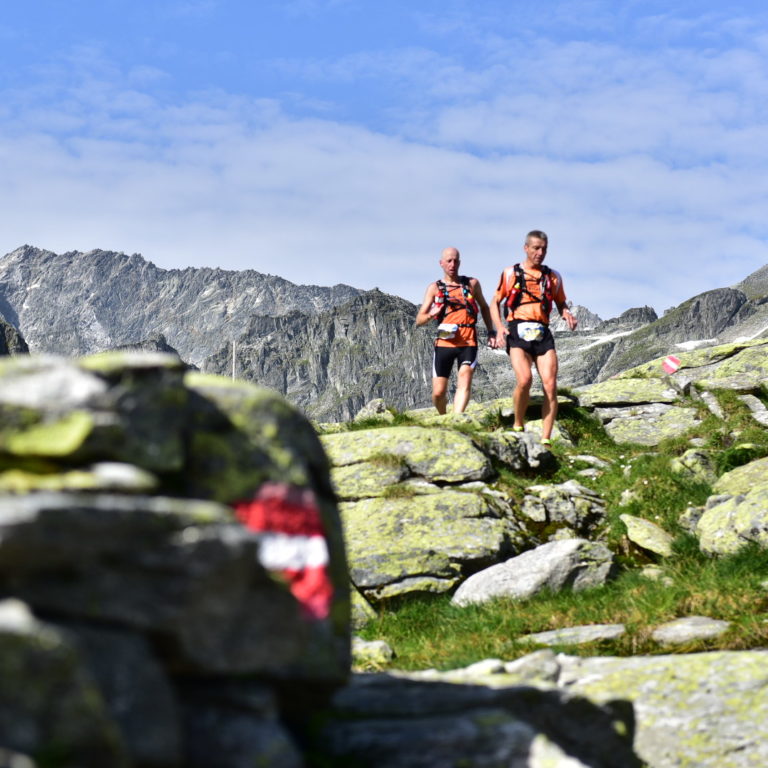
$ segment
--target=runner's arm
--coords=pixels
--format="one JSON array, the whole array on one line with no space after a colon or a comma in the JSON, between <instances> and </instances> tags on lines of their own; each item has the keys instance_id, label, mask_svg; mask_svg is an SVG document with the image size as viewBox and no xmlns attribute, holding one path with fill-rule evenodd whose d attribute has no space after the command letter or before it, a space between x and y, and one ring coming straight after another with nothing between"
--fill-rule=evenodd
<instances>
[{"instance_id":1,"label":"runner's arm","mask_svg":"<svg viewBox=\"0 0 768 768\"><path fill-rule=\"evenodd\" d=\"M500 280L490 305L490 313L493 324L496 330L496 348L504 348L506 345L506 337L508 334L508 330L504 321L501 316L500 305L505 297L504 290L505 276L503 271Z\"/></svg>"},{"instance_id":2,"label":"runner's arm","mask_svg":"<svg viewBox=\"0 0 768 768\"><path fill-rule=\"evenodd\" d=\"M471 293L479 308L488 333L488 345L495 348L495 338L497 334L493 322L489 306L482 292L480 282L474 277L470 283Z\"/></svg>"},{"instance_id":3,"label":"runner's arm","mask_svg":"<svg viewBox=\"0 0 768 768\"><path fill-rule=\"evenodd\" d=\"M418 311L415 322L416 326L422 326L434 319L434 315L430 314L430 310L438 291L436 283L431 283L426 290L423 302Z\"/></svg>"},{"instance_id":4,"label":"runner's arm","mask_svg":"<svg viewBox=\"0 0 768 768\"><path fill-rule=\"evenodd\" d=\"M571 312L567 305L563 304L562 308L559 303L557 306L561 317L565 320L568 326L569 330L574 331L578 323L577 319Z\"/></svg>"},{"instance_id":5,"label":"runner's arm","mask_svg":"<svg viewBox=\"0 0 768 768\"><path fill-rule=\"evenodd\" d=\"M557 276L557 284L555 297L555 304L561 317L563 318L571 331L575 330L578 322L575 316L571 313L567 303L562 280L559 274Z\"/></svg>"}]
</instances>

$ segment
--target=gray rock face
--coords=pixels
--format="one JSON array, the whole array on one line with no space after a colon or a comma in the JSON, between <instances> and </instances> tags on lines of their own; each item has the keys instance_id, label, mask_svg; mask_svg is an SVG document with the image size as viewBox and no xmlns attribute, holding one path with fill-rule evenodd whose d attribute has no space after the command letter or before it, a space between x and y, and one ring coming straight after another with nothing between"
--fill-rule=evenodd
<instances>
[{"instance_id":1,"label":"gray rock face","mask_svg":"<svg viewBox=\"0 0 768 768\"><path fill-rule=\"evenodd\" d=\"M545 544L521 554L503 563L494 565L470 577L459 586L452 599L453 604L462 605L485 602L500 597L520 599L532 596L545 589L556 591L569 587L575 591L603 584L611 577L614 567L612 553L604 545L593 543L583 539L566 539Z\"/></svg>"},{"instance_id":2,"label":"gray rock face","mask_svg":"<svg viewBox=\"0 0 768 768\"><path fill-rule=\"evenodd\" d=\"M415 308L410 302L372 290L332 308L312 314L294 311L281 316L253 315L245 330L237 338L235 368L237 375L280 391L312 417L322 421L351 419L371 398L381 398L399 408L428 404L431 390L431 365L433 338L432 330L414 327ZM232 369L232 346L228 344L220 348L204 362L203 369L226 375Z\"/></svg>"},{"instance_id":3,"label":"gray rock face","mask_svg":"<svg viewBox=\"0 0 768 768\"><path fill-rule=\"evenodd\" d=\"M750 300L760 300L768 296L768 264L756 270L732 288L742 291Z\"/></svg>"},{"instance_id":4,"label":"gray rock face","mask_svg":"<svg viewBox=\"0 0 768 768\"><path fill-rule=\"evenodd\" d=\"M6 355L26 354L29 350L26 342L17 329L11 324L4 320L0 313L0 356ZM0 311L3 305L0 302Z\"/></svg>"},{"instance_id":5,"label":"gray rock face","mask_svg":"<svg viewBox=\"0 0 768 768\"><path fill-rule=\"evenodd\" d=\"M441 768L464 765L480 768L538 768L557 766L572 768L639 768L640 762L631 749L632 722L612 707L596 707L588 701L560 691L543 691L525 687L493 689L469 684L460 685L395 678L383 674L356 678L334 698L334 709L316 736L317 741L339 765L349 762L375 768Z\"/></svg>"},{"instance_id":6,"label":"gray rock face","mask_svg":"<svg viewBox=\"0 0 768 768\"><path fill-rule=\"evenodd\" d=\"M217 377L187 373L177 357L153 353L115 352L78 360L37 356L0 362L0 594L13 598L0 605L0 745L62 768L176 768L214 763L230 768L260 764L298 768L305 763L299 749L282 726L281 688L298 691L296 709L314 706L348 678L350 658L348 576L340 519L320 442L306 418L271 391Z\"/></svg>"},{"instance_id":7,"label":"gray rock face","mask_svg":"<svg viewBox=\"0 0 768 768\"><path fill-rule=\"evenodd\" d=\"M741 291L729 288L721 288L698 295L671 310L658 320L617 340L610 357L601 370L597 379L602 381L622 371L657 357L674 352L676 344L696 340L713 340L727 328L745 321L754 311L754 306Z\"/></svg>"},{"instance_id":8,"label":"gray rock face","mask_svg":"<svg viewBox=\"0 0 768 768\"><path fill-rule=\"evenodd\" d=\"M655 311L649 306L628 309L619 316L602 322L593 329L598 333L609 332L618 329L635 329L647 325L656 321L658 317Z\"/></svg>"},{"instance_id":9,"label":"gray rock face","mask_svg":"<svg viewBox=\"0 0 768 768\"><path fill-rule=\"evenodd\" d=\"M571 312L577 319L580 330L585 331L591 331L597 328L603 321L599 316L592 312L588 308L578 305L571 306ZM550 319L550 329L555 333L568 330L566 322L555 311Z\"/></svg>"}]
</instances>

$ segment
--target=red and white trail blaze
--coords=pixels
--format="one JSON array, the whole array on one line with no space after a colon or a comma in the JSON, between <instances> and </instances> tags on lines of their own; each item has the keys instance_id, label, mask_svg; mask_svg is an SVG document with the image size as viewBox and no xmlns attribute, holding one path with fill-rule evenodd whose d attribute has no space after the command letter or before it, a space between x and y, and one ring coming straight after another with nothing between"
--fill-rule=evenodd
<instances>
[{"instance_id":1,"label":"red and white trail blaze","mask_svg":"<svg viewBox=\"0 0 768 768\"><path fill-rule=\"evenodd\" d=\"M278 572L287 582L291 592L300 603L309 619L324 619L329 615L333 594L333 587L329 572L329 553L320 511L314 494L311 490L283 483L271 482L263 484L251 500L238 502L233 505L239 520L249 529L259 534L259 559L264 568L271 572Z\"/></svg>"},{"instance_id":2,"label":"red and white trail blaze","mask_svg":"<svg viewBox=\"0 0 768 768\"><path fill-rule=\"evenodd\" d=\"M666 373L671 374L675 372L680 368L681 362L679 358L673 355L668 355L662 363L662 368Z\"/></svg>"}]
</instances>

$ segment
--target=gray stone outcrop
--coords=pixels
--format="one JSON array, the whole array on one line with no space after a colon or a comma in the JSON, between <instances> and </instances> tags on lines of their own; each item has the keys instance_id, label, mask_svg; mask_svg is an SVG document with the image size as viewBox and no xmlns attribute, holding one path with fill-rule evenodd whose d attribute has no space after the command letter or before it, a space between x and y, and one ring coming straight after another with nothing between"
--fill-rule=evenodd
<instances>
[{"instance_id":1,"label":"gray stone outcrop","mask_svg":"<svg viewBox=\"0 0 768 768\"><path fill-rule=\"evenodd\" d=\"M625 657L581 657L559 654L546 648L511 662L492 660L493 664L477 663L466 669L415 674L416 679L426 678L432 682L461 683L467 686L487 686L502 690L515 685L533 686L544 691L566 691L570 695L585 696L591 703L609 707L620 719L629 716L632 720L624 726L631 733L637 757L649 768L670 768L687 765L703 768L752 768L768 761L768 687L764 673L767 652L759 650ZM621 766L623 757L608 765Z\"/></svg>"},{"instance_id":2,"label":"gray stone outcrop","mask_svg":"<svg viewBox=\"0 0 768 768\"><path fill-rule=\"evenodd\" d=\"M576 768L607 768L620 765L626 768L640 768L640 763L631 746L632 723L629 711L606 706L598 707L587 700L562 691L546 691L528 687L492 687L410 679L406 676L369 675L353 677L352 684L338 693L333 700L333 709L316 736L339 765L348 760L374 768L443 768L449 765L471 765L480 768L545 768L549 766Z\"/></svg>"},{"instance_id":3,"label":"gray stone outcrop","mask_svg":"<svg viewBox=\"0 0 768 768\"><path fill-rule=\"evenodd\" d=\"M558 484L538 484L528 486L520 510L522 515L538 525L541 541L559 538L587 537L595 533L603 526L606 516L606 504L598 494L573 480Z\"/></svg>"},{"instance_id":4,"label":"gray stone outcrop","mask_svg":"<svg viewBox=\"0 0 768 768\"><path fill-rule=\"evenodd\" d=\"M613 554L604 545L581 539L566 539L547 543L475 574L462 583L453 596L452 602L457 605L486 602L495 598L508 598L521 599L530 597L546 589L558 591L567 587L576 591L604 584L614 572Z\"/></svg>"},{"instance_id":5,"label":"gray stone outcrop","mask_svg":"<svg viewBox=\"0 0 768 768\"><path fill-rule=\"evenodd\" d=\"M687 616L663 624L655 628L651 636L655 641L664 645L681 645L697 640L704 640L718 637L728 630L730 622L702 616Z\"/></svg>"},{"instance_id":6,"label":"gray stone outcrop","mask_svg":"<svg viewBox=\"0 0 768 768\"><path fill-rule=\"evenodd\" d=\"M713 554L733 553L750 541L764 546L768 544L768 457L748 463L726 473L714 484L713 491L695 525L695 532L698 537L702 551Z\"/></svg>"},{"instance_id":7,"label":"gray stone outcrop","mask_svg":"<svg viewBox=\"0 0 768 768\"><path fill-rule=\"evenodd\" d=\"M494 487L494 460L517 470L539 467L552 457L531 435L507 432L489 433L476 440L445 425L439 429L419 426L392 427L325 434L321 438L332 465L331 476L339 497L353 585L373 604L410 593L438 593L452 590L469 574L531 546L523 517L517 514L508 496Z\"/></svg>"},{"instance_id":8,"label":"gray stone outcrop","mask_svg":"<svg viewBox=\"0 0 768 768\"><path fill-rule=\"evenodd\" d=\"M305 763L301 750L284 726L285 689L293 691L291 719L323 699L348 678L350 658L348 573L340 521L321 444L308 421L274 392L220 378L187 373L177 356L123 351L74 361L43 356L0 361L0 593L0 747L60 768L191 768L215 762L224 768L241 768L258 763L299 768Z\"/></svg>"}]
</instances>

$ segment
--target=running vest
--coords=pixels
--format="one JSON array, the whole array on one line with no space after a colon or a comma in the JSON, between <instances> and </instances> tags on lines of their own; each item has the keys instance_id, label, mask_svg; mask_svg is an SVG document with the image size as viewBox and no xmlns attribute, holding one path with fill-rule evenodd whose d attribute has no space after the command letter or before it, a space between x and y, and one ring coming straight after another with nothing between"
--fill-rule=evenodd
<instances>
[{"instance_id":1,"label":"running vest","mask_svg":"<svg viewBox=\"0 0 768 768\"><path fill-rule=\"evenodd\" d=\"M551 277L552 270L545 265L541 265L541 276L538 282L540 291L540 297L528 290L524 270L519 263L504 270L504 281L507 293L506 304L506 312L511 314L516 309L523 304L531 304L540 303L542 310L547 317L551 312L553 301L553 283ZM528 299L524 300L527 295Z\"/></svg>"},{"instance_id":2,"label":"running vest","mask_svg":"<svg viewBox=\"0 0 768 768\"><path fill-rule=\"evenodd\" d=\"M473 346L477 345L476 332L477 316L479 311L476 301L472 295L470 285L471 277L459 276L457 285L453 285L450 289L443 280L436 281L438 292L433 301L440 307L439 313L435 316L438 326L438 334L435 342L436 346ZM456 327L456 335L441 335L441 326L445 323Z\"/></svg>"},{"instance_id":3,"label":"running vest","mask_svg":"<svg viewBox=\"0 0 768 768\"><path fill-rule=\"evenodd\" d=\"M440 293L435 297L435 301L442 304L440 312L437 316L437 320L438 324L442 323L445 316L448 311L465 310L468 316L468 322L456 324L462 327L471 327L475 326L477 322L478 308L475 300L470 291L470 282L471 278L466 276L459 276L459 282L462 288L463 301L460 301L450 296L447 284L442 280L437 280L436 284ZM442 296L442 302L439 301Z\"/></svg>"}]
</instances>

